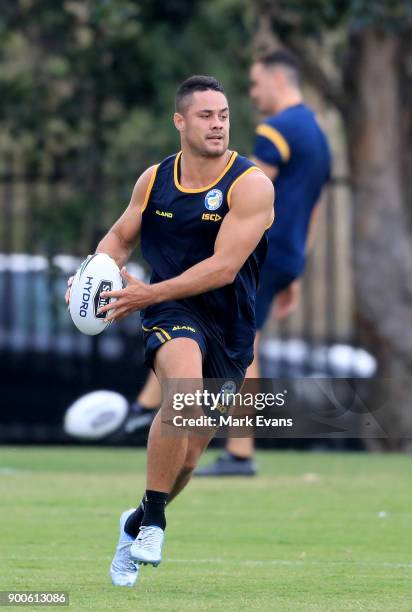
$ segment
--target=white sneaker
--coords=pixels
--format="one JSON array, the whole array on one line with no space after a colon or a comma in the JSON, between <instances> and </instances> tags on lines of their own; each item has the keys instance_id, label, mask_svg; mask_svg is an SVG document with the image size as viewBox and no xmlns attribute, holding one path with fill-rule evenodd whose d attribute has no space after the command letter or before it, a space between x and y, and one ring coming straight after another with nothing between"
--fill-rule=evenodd
<instances>
[{"instance_id":1,"label":"white sneaker","mask_svg":"<svg viewBox=\"0 0 412 612\"><path fill-rule=\"evenodd\" d=\"M137 580L139 572L139 566L133 562L130 553L131 544L134 542L134 538L126 533L124 530L124 526L128 517L136 510L132 508L132 509L123 512L120 518L120 534L116 550L110 568L110 574L113 586L125 586L132 587Z\"/></svg>"},{"instance_id":2,"label":"white sneaker","mask_svg":"<svg viewBox=\"0 0 412 612\"><path fill-rule=\"evenodd\" d=\"M162 559L162 549L164 538L164 532L160 527L154 526L141 526L139 533L136 539L133 543L130 549L130 557L136 562L143 565L150 564L157 568Z\"/></svg>"}]
</instances>

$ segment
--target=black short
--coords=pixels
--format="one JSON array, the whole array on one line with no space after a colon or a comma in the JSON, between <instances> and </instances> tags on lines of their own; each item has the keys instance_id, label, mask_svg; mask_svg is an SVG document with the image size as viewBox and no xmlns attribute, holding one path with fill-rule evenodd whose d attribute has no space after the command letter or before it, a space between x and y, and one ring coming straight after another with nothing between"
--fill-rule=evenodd
<instances>
[{"instance_id":1,"label":"black short","mask_svg":"<svg viewBox=\"0 0 412 612\"><path fill-rule=\"evenodd\" d=\"M189 313L165 308L153 317L142 317L142 324L146 366L153 368L154 354L161 345L176 338L185 337L195 340L199 346L203 357L203 378L244 380L246 366L230 357L225 350L223 345L212 335Z\"/></svg>"}]
</instances>

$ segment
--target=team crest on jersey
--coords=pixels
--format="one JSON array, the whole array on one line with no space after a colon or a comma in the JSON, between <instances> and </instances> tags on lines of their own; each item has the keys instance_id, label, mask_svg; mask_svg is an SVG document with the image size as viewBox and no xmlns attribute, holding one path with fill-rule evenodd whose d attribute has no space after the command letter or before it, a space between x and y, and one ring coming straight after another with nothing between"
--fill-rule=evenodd
<instances>
[{"instance_id":1,"label":"team crest on jersey","mask_svg":"<svg viewBox=\"0 0 412 612\"><path fill-rule=\"evenodd\" d=\"M218 209L222 205L223 199L223 194L221 190L217 189L212 189L206 194L205 199L205 206L208 210L213 211Z\"/></svg>"},{"instance_id":2,"label":"team crest on jersey","mask_svg":"<svg viewBox=\"0 0 412 612\"><path fill-rule=\"evenodd\" d=\"M234 395L236 392L236 383L232 380L228 380L222 385L219 396L219 402L216 408L222 415L227 413L229 407L233 405L235 399Z\"/></svg>"}]
</instances>

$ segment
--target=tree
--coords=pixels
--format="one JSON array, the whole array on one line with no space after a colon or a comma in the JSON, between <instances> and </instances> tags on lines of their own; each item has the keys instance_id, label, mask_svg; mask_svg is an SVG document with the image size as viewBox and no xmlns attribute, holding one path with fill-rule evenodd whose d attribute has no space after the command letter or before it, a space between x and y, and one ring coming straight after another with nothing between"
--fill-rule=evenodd
<instances>
[{"instance_id":1,"label":"tree","mask_svg":"<svg viewBox=\"0 0 412 612\"><path fill-rule=\"evenodd\" d=\"M232 147L248 151L253 123L246 96L237 95L247 89L246 68L249 58L244 42L247 38L248 0L173 0L166 3L159 0L103 0L54 2L50 0L21 0L12 3L0 0L0 167L4 151L14 151L25 171L34 177L52 177L65 183L48 195L43 194L36 211L36 228L30 244L41 250L57 245L62 249L84 252L95 244L97 238L125 206L138 174L151 164L160 160L178 147L178 139L171 120L175 90L178 83L191 74L212 72L224 82L232 101L234 124ZM83 228L83 239L78 241L78 226Z\"/></svg>"},{"instance_id":2,"label":"tree","mask_svg":"<svg viewBox=\"0 0 412 612\"><path fill-rule=\"evenodd\" d=\"M356 305L356 318L361 338L378 358L380 378L397 379L398 384L388 383L383 427L389 434L388 440L370 442L370 448L411 449L412 429L412 402L409 382L412 378L412 253L411 230L412 192L411 183L412 155L412 6L407 2L354 0L316 1L305 3L286 1L258 2L257 20L261 33L271 30L287 46L299 55L304 73L342 115L346 133L353 193L354 258ZM383 401L381 394L371 397L372 404L381 405Z\"/></svg>"}]
</instances>

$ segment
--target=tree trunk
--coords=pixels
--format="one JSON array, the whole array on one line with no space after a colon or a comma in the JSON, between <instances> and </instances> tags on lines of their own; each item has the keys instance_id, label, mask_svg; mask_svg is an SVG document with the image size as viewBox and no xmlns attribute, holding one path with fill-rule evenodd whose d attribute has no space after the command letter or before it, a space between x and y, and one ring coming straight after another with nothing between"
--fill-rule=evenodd
<instances>
[{"instance_id":1,"label":"tree trunk","mask_svg":"<svg viewBox=\"0 0 412 612\"><path fill-rule=\"evenodd\" d=\"M401 71L400 75L401 83L401 124L402 126L401 135L403 187L406 199L410 235L412 241L412 135L412 24L404 32L401 41L401 54L400 58L401 64Z\"/></svg>"},{"instance_id":2,"label":"tree trunk","mask_svg":"<svg viewBox=\"0 0 412 612\"><path fill-rule=\"evenodd\" d=\"M412 402L410 384L412 377L412 247L408 225L407 194L402 177L402 119L399 78L400 70L399 36L367 27L351 35L349 56L346 68L346 81L350 104L345 115L353 188L354 214L354 274L358 325L362 341L378 359L380 377L393 380L387 387L386 408L380 424L388 433L388 440L370 440L370 447L374 449L401 450L412 449ZM379 395L370 399L375 407L384 399Z\"/></svg>"}]
</instances>

